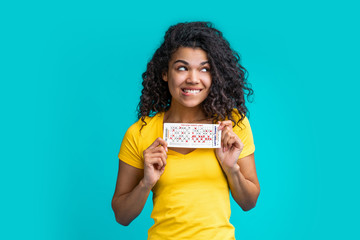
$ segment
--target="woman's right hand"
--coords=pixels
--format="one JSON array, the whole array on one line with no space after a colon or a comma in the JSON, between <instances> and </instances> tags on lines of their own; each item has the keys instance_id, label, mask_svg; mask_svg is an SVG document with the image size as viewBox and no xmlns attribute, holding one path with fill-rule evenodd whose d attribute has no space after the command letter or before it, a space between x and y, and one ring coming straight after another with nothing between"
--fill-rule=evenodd
<instances>
[{"instance_id":1,"label":"woman's right hand","mask_svg":"<svg viewBox=\"0 0 360 240\"><path fill-rule=\"evenodd\" d=\"M161 138L159 137L143 152L144 162L144 177L142 180L144 185L149 188L152 189L155 184L156 184L160 177L163 173L166 165L167 153L168 149L167 148L167 142Z\"/></svg>"}]
</instances>

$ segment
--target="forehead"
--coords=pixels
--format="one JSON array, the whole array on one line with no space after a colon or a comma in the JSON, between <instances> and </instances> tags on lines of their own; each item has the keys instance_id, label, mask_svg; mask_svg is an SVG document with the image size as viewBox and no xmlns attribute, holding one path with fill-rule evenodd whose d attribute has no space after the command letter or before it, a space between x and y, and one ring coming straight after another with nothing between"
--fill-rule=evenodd
<instances>
[{"instance_id":1,"label":"forehead","mask_svg":"<svg viewBox=\"0 0 360 240\"><path fill-rule=\"evenodd\" d=\"M193 64L200 63L206 61L208 61L207 53L203 50L201 48L181 47L175 51L172 55L171 60L170 58L170 63L179 60L184 60L190 63L190 64L193 63Z\"/></svg>"}]
</instances>

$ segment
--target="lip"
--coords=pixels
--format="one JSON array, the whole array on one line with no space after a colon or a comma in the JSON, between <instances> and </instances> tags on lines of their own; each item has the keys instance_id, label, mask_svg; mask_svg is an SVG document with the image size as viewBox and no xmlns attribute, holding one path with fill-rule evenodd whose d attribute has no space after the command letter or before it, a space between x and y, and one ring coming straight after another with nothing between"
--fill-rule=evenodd
<instances>
[{"instance_id":1,"label":"lip","mask_svg":"<svg viewBox=\"0 0 360 240\"><path fill-rule=\"evenodd\" d=\"M200 91L204 90L200 88L181 88L181 91L183 95L188 96L196 95L200 93L202 92ZM187 90L198 90L199 92L195 93L187 92L183 91L186 89Z\"/></svg>"}]
</instances>

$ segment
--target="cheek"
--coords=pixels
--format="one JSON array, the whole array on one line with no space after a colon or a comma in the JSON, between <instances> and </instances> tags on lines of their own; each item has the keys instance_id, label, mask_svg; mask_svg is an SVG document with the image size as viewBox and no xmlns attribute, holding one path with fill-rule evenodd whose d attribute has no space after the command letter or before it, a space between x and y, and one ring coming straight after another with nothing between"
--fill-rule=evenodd
<instances>
[{"instance_id":1,"label":"cheek","mask_svg":"<svg viewBox=\"0 0 360 240\"><path fill-rule=\"evenodd\" d=\"M169 81L169 87L172 86L170 87L175 88L179 87L185 80L187 78L181 75L173 75L171 79Z\"/></svg>"},{"instance_id":2,"label":"cheek","mask_svg":"<svg viewBox=\"0 0 360 240\"><path fill-rule=\"evenodd\" d=\"M176 88L178 84L176 80L177 79L170 79L168 83L169 87L174 88Z\"/></svg>"},{"instance_id":3,"label":"cheek","mask_svg":"<svg viewBox=\"0 0 360 240\"><path fill-rule=\"evenodd\" d=\"M206 85L209 89L211 87L212 83L212 77L210 76L208 76L206 80Z\"/></svg>"},{"instance_id":4,"label":"cheek","mask_svg":"<svg viewBox=\"0 0 360 240\"><path fill-rule=\"evenodd\" d=\"M171 79L168 83L168 85L169 91L172 96L175 94L176 94L177 89L178 87L176 86L178 86L176 82L176 81L173 80L175 79Z\"/></svg>"}]
</instances>

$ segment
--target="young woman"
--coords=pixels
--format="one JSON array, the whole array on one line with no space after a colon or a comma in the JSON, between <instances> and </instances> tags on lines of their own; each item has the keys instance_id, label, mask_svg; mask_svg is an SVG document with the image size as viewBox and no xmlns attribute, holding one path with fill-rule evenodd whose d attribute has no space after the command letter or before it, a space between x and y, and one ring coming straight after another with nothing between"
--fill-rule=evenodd
<instances>
[{"instance_id":1,"label":"young woman","mask_svg":"<svg viewBox=\"0 0 360 240\"><path fill-rule=\"evenodd\" d=\"M229 44L223 37L221 32L212 27L210 22L188 22L171 26L166 33L162 44L156 51L143 74L143 88L138 109L139 120L128 129L124 137L119 154L119 171L112 205L117 222L126 226L140 214L151 190L153 193L153 210L151 216L155 222L148 232L148 239L235 239L234 226L229 222L230 208L229 189L236 203L246 212L255 206L260 190L255 167L254 154L255 148L249 122L246 116L248 111L245 105L245 95L251 95L253 91L247 85L245 74L246 70L240 65L238 54L230 48ZM222 131L221 148L213 149L168 148L163 138L163 123L219 123Z\"/></svg>"}]
</instances>

